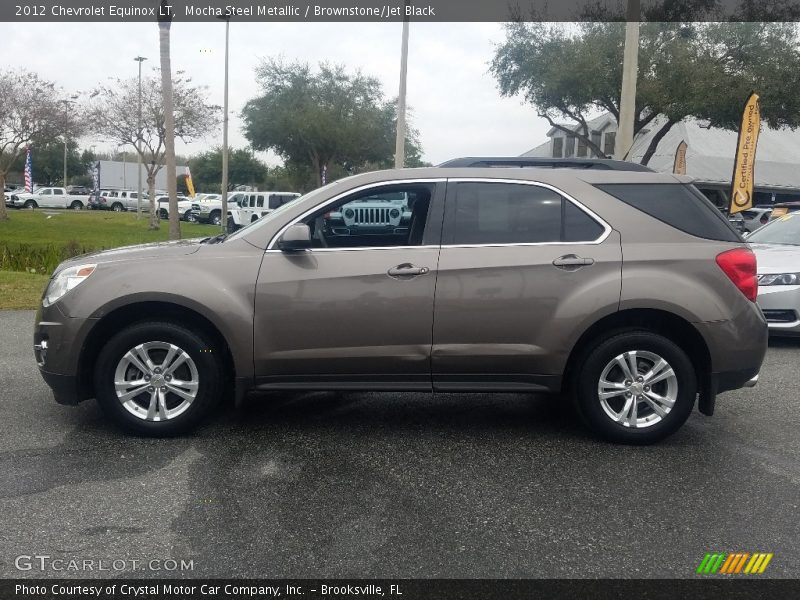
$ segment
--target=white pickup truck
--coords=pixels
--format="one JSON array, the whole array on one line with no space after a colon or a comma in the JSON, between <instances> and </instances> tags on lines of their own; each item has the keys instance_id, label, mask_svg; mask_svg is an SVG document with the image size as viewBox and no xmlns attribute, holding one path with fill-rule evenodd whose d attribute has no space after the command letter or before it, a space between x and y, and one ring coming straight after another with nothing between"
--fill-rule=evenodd
<instances>
[{"instance_id":1,"label":"white pickup truck","mask_svg":"<svg viewBox=\"0 0 800 600\"><path fill-rule=\"evenodd\" d=\"M68 194L65 188L59 187L46 187L35 190L31 193L17 193L12 196L13 205L18 208L67 208L75 210L81 210L87 207L89 197L85 195L74 195Z\"/></svg>"}]
</instances>

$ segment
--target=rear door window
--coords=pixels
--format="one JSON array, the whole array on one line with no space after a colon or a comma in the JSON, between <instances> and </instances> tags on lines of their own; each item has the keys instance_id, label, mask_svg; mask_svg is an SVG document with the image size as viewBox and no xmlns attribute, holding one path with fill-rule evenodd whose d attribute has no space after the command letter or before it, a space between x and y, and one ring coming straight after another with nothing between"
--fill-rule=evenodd
<instances>
[{"instance_id":1,"label":"rear door window","mask_svg":"<svg viewBox=\"0 0 800 600\"><path fill-rule=\"evenodd\" d=\"M722 213L701 193L694 186L677 183L673 184L596 184L595 187L660 221L681 231L700 238L733 242L742 241L740 235L736 232Z\"/></svg>"},{"instance_id":2,"label":"rear door window","mask_svg":"<svg viewBox=\"0 0 800 600\"><path fill-rule=\"evenodd\" d=\"M456 184L454 204L448 207L448 231L445 237L446 243L458 245L483 244L508 244L590 242L599 239L606 229L586 212L551 189L534 185L493 182L461 182Z\"/></svg>"}]
</instances>

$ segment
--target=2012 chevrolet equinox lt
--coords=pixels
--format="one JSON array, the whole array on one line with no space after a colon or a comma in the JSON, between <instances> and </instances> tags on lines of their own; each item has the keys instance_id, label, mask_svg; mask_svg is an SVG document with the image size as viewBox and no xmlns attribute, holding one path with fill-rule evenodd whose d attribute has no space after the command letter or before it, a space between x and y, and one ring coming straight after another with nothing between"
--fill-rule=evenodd
<instances>
[{"instance_id":1,"label":"2012 chevrolet equinox lt","mask_svg":"<svg viewBox=\"0 0 800 600\"><path fill-rule=\"evenodd\" d=\"M129 431L146 435L173 435L193 428L228 389L240 396L250 390L358 390L567 392L587 426L605 438L628 443L653 443L680 428L698 400L700 412L712 414L717 393L755 384L767 345L767 325L758 306L755 256L726 220L684 177L624 170L448 167L371 172L343 179L316 190L229 236L122 248L67 260L54 273L36 317L34 351L42 374L60 403L72 404L94 396L112 419ZM366 197L370 208L353 231L327 226L332 213L339 215ZM411 215L405 226L385 227L400 197Z\"/></svg>"}]
</instances>

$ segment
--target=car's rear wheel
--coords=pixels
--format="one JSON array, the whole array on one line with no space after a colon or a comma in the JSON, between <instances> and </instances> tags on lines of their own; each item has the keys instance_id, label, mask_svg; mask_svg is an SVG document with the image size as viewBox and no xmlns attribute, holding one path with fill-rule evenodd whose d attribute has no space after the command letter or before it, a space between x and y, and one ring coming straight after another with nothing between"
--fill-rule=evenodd
<instances>
[{"instance_id":1,"label":"car's rear wheel","mask_svg":"<svg viewBox=\"0 0 800 600\"><path fill-rule=\"evenodd\" d=\"M588 351L578 371L575 398L579 414L591 429L606 438L617 442L639 444L654 443L676 431L687 419L693 408L697 391L696 374L690 359L682 349L666 337L648 331L631 331L620 333L598 343Z\"/></svg>"},{"instance_id":2,"label":"car's rear wheel","mask_svg":"<svg viewBox=\"0 0 800 600\"><path fill-rule=\"evenodd\" d=\"M117 202L112 205L111 209L115 212L122 212L124 208L122 204Z\"/></svg>"},{"instance_id":3,"label":"car's rear wheel","mask_svg":"<svg viewBox=\"0 0 800 600\"><path fill-rule=\"evenodd\" d=\"M26 208L33 209L38 208L38 204L34 201L33 200L29 200L25 202L24 207Z\"/></svg>"},{"instance_id":4,"label":"car's rear wheel","mask_svg":"<svg viewBox=\"0 0 800 600\"><path fill-rule=\"evenodd\" d=\"M167 436L181 434L194 428L209 412L219 399L222 379L222 369L215 345L206 336L169 322L145 322L130 326L114 336L100 352L95 371L95 390L98 401L104 410L118 425L133 433L150 436Z\"/></svg>"},{"instance_id":5,"label":"car's rear wheel","mask_svg":"<svg viewBox=\"0 0 800 600\"><path fill-rule=\"evenodd\" d=\"M82 202L76 200L71 203L70 208L73 210L82 210L83 206Z\"/></svg>"}]
</instances>

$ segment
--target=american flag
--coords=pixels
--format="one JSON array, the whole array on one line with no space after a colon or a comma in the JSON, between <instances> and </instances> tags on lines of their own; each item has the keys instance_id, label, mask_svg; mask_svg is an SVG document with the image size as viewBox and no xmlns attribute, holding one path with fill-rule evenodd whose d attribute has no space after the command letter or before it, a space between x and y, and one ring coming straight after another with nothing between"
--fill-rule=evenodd
<instances>
[{"instance_id":1,"label":"american flag","mask_svg":"<svg viewBox=\"0 0 800 600\"><path fill-rule=\"evenodd\" d=\"M32 166L31 149L29 145L26 149L26 158L24 171L25 187L27 193L32 193L33 189L32 170Z\"/></svg>"}]
</instances>

